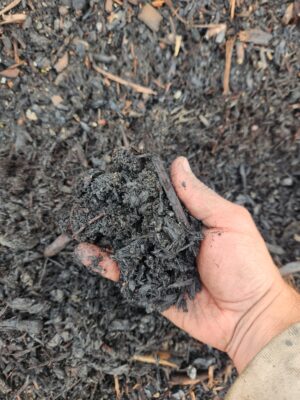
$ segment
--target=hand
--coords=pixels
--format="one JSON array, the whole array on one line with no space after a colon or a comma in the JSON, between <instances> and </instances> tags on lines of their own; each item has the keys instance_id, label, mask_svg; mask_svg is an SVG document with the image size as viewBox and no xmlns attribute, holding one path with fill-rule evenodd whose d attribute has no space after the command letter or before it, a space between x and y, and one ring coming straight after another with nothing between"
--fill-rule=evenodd
<instances>
[{"instance_id":1,"label":"hand","mask_svg":"<svg viewBox=\"0 0 300 400\"><path fill-rule=\"evenodd\" d=\"M198 180L191 171L187 159L180 157L173 162L171 169L172 182L179 198L194 217L202 221L205 227L203 240L200 245L197 261L197 265L203 287L194 300L188 300L188 313L173 307L163 312L164 316L196 339L228 353L239 371L243 370L255 355L275 336L295 322L300 321L300 296L284 282L275 266L263 240L247 210L222 198ZM90 267L95 259L101 257L101 261L92 268L109 279L117 281L119 277L118 265L104 252L94 245L83 243L76 247L76 254L83 264Z\"/></svg>"}]
</instances>

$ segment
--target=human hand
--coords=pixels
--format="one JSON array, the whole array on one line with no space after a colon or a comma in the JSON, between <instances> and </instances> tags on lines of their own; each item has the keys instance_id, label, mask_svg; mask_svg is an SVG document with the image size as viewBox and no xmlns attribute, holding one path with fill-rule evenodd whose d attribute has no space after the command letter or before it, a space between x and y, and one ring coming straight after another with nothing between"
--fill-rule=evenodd
<instances>
[{"instance_id":1,"label":"human hand","mask_svg":"<svg viewBox=\"0 0 300 400\"><path fill-rule=\"evenodd\" d=\"M171 169L172 182L179 198L194 217L202 221L205 227L203 240L200 245L197 261L197 265L203 286L201 291L197 294L194 300L188 300L188 312L184 312L174 306L162 313L176 325L187 332L196 339L228 353L239 371L243 370L255 355L275 336L295 322L300 321L300 296L284 282L275 266L263 240L247 210L224 199L199 181L192 172L186 159L180 156L173 163ZM74 251L81 262L107 278L117 281L120 273L116 262L110 259L108 254L91 244L80 243ZM94 265L94 261L101 259L98 265Z\"/></svg>"}]
</instances>

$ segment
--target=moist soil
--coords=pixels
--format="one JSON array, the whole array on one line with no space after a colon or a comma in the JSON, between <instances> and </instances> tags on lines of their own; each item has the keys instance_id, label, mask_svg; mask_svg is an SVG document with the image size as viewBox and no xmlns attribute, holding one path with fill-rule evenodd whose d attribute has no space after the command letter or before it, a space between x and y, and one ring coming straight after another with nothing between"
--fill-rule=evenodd
<instances>
[{"instance_id":1,"label":"moist soil","mask_svg":"<svg viewBox=\"0 0 300 400\"><path fill-rule=\"evenodd\" d=\"M71 208L74 202L72 191L78 177L93 168L104 173L110 170L115 150L124 147L139 153L156 153L168 166L177 155L187 156L195 172L204 182L230 200L246 206L252 214L267 243L278 267L300 259L299 196L299 118L300 114L299 59L300 34L296 16L283 20L289 2L237 0L234 20L230 18L229 1L173 1L174 8L167 2L157 9L162 19L150 28L138 16L145 1L51 0L42 1L22 0L9 13L25 13L27 17L22 24L0 24L0 302L0 399L41 399L223 399L236 374L229 360L224 354L192 339L172 325L156 312L146 313L145 308L134 305L121 294L118 285L89 272L73 258L74 240L56 256L44 258L44 250L61 232L56 222L63 211ZM223 84L225 65L233 42L229 90ZM299 274L289 280L299 288ZM143 85L142 91L127 82ZM218 24L213 32L206 24ZM3 0L0 9L12 2ZM116 76L126 81L114 82Z\"/></svg>"},{"instance_id":2,"label":"moist soil","mask_svg":"<svg viewBox=\"0 0 300 400\"><path fill-rule=\"evenodd\" d=\"M145 308L147 312L163 311L173 305L187 312L187 298L193 300L200 287L195 261L201 236L199 226L195 221L188 222L188 217L181 206L169 179L161 161L154 155L137 155L125 150L119 150L114 155L111 163L105 172L94 169L84 176L77 187L69 217L66 222L66 226L77 241L94 243L113 252L112 257L117 261L121 271L120 280L121 293L128 301Z\"/></svg>"}]
</instances>

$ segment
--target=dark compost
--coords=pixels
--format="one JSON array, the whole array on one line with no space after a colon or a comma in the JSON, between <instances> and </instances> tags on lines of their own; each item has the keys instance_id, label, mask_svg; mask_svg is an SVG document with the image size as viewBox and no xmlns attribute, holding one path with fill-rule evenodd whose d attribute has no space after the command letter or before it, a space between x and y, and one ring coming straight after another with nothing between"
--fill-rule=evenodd
<instances>
[{"instance_id":1,"label":"dark compost","mask_svg":"<svg viewBox=\"0 0 300 400\"><path fill-rule=\"evenodd\" d=\"M125 150L120 150L115 154L109 167L104 171L91 170L78 184L69 221L72 234L79 231L76 236L77 240L95 243L102 247L110 247L113 251L113 258L117 261L121 271L120 284L122 294L130 301L146 308L148 312L155 310L163 311L172 305L187 311L186 297L193 299L200 287L195 260L199 245L200 236L198 224L190 219L190 224L168 179L163 187L162 182L166 175L161 160L153 155L137 155ZM168 197L172 196L176 198L173 207Z\"/></svg>"}]
</instances>

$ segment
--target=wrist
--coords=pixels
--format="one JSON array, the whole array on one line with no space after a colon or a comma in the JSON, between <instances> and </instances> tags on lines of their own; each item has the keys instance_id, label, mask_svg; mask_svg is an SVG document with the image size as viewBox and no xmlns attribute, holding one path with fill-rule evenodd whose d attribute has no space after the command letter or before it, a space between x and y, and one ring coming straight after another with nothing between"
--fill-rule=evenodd
<instances>
[{"instance_id":1,"label":"wrist","mask_svg":"<svg viewBox=\"0 0 300 400\"><path fill-rule=\"evenodd\" d=\"M258 353L264 347L276 336L285 330L291 325L300 321L300 296L290 287L283 281L275 288L273 288L260 299L241 319L237 325L227 351L229 355L232 359L238 371L241 372Z\"/></svg>"}]
</instances>

